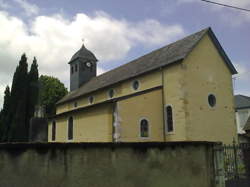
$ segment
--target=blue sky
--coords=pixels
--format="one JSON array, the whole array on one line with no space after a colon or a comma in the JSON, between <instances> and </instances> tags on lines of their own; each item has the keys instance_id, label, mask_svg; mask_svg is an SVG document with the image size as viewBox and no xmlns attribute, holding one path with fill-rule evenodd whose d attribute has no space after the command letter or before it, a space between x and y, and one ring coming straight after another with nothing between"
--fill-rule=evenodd
<instances>
[{"instance_id":1,"label":"blue sky","mask_svg":"<svg viewBox=\"0 0 250 187\"><path fill-rule=\"evenodd\" d=\"M76 51L81 47L83 37L86 47L95 53L99 60L98 65L98 74L102 73L118 66L151 51L209 26L212 28L223 47L239 72L234 81L235 93L250 95L250 35L250 12L245 12L228 8L221 7L203 2L199 0L138 0L134 1L130 0L125 1L121 0L93 0L89 1L79 0L57 0L0 0L0 105L2 105L3 92L6 85L11 83L11 78L22 52L26 53L30 63L34 55L37 57L41 74L46 74L58 77L67 86L69 86L69 70L67 62ZM250 9L250 0L215 0L219 2Z\"/></svg>"}]
</instances>

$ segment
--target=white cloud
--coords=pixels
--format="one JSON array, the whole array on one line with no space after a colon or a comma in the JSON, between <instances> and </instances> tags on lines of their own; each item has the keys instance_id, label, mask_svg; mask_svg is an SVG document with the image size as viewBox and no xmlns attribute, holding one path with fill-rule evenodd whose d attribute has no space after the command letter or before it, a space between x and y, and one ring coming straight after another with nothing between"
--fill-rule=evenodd
<instances>
[{"instance_id":1,"label":"white cloud","mask_svg":"<svg viewBox=\"0 0 250 187\"><path fill-rule=\"evenodd\" d=\"M11 16L6 12L0 11L0 23L1 27L0 32L0 86L5 86L10 83L13 73L22 53L26 52L30 64L35 55L38 60L40 74L44 74L56 76L68 86L69 76L69 68L67 63L75 52L81 47L82 43L81 38L85 39L85 46L93 52L99 60L99 64L104 62L108 63L109 61L120 60L125 57L132 48L139 45L155 46L165 44L184 34L183 28L179 25L164 25L155 20L146 20L136 23L125 20L119 20L112 17L103 12L97 12L93 17L82 13L77 15L71 20L66 19L60 15L46 16L38 16L29 21L29 25L25 22L17 17ZM103 73L105 70L98 68L98 74ZM1 91L0 98L4 97Z\"/></svg>"},{"instance_id":2,"label":"white cloud","mask_svg":"<svg viewBox=\"0 0 250 187\"><path fill-rule=\"evenodd\" d=\"M245 63L234 63L234 65L235 67L238 72L239 73L233 76L236 77L241 77L241 79L250 79L250 78L247 74L247 71L248 73L250 69L248 68L244 65L243 64Z\"/></svg>"},{"instance_id":3,"label":"white cloud","mask_svg":"<svg viewBox=\"0 0 250 187\"><path fill-rule=\"evenodd\" d=\"M25 11L25 13L27 16L36 15L39 13L39 9L38 6L37 6L34 4L29 3L27 0L12 0L15 2Z\"/></svg>"}]
</instances>

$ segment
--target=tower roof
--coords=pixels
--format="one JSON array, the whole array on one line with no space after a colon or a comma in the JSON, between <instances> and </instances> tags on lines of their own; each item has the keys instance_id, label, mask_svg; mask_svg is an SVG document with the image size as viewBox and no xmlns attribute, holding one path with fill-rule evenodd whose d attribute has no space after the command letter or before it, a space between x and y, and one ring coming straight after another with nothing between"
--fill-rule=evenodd
<instances>
[{"instance_id":1,"label":"tower roof","mask_svg":"<svg viewBox=\"0 0 250 187\"><path fill-rule=\"evenodd\" d=\"M79 58L81 58L87 60L94 61L98 61L94 54L84 46L84 43L81 48L73 55L69 63L69 64L73 62L75 60Z\"/></svg>"}]
</instances>

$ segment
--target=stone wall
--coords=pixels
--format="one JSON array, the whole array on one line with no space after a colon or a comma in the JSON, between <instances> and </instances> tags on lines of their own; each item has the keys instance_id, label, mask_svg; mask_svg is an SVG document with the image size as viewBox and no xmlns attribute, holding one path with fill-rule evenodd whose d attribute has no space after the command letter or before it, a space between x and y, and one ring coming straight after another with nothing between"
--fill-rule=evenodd
<instances>
[{"instance_id":1,"label":"stone wall","mask_svg":"<svg viewBox=\"0 0 250 187\"><path fill-rule=\"evenodd\" d=\"M213 150L213 143L201 142L180 142L176 143L123 143L119 144L103 143L44 143L16 144L0 144L0 186L7 187L98 187L167 187L210 187L214 186Z\"/></svg>"}]
</instances>

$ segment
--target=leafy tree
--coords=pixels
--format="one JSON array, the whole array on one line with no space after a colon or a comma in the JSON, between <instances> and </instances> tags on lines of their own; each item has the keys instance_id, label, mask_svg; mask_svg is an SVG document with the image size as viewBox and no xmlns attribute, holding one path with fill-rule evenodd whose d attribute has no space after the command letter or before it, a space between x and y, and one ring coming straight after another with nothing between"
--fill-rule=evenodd
<instances>
[{"instance_id":1,"label":"leafy tree","mask_svg":"<svg viewBox=\"0 0 250 187\"><path fill-rule=\"evenodd\" d=\"M27 115L27 120L26 124L29 124L30 119L34 116L35 107L38 103L39 85L39 80L38 66L36 58L34 57L33 63L32 63L29 74L28 75L28 83L29 81L28 88L28 92Z\"/></svg>"},{"instance_id":2,"label":"leafy tree","mask_svg":"<svg viewBox=\"0 0 250 187\"><path fill-rule=\"evenodd\" d=\"M67 94L67 90L64 85L64 84L60 82L57 78L49 76L43 75L41 76L40 76L39 80L41 88L40 89L40 93L39 95L40 105L45 106L46 116L54 115L55 113L55 104L63 97Z\"/></svg>"}]
</instances>

